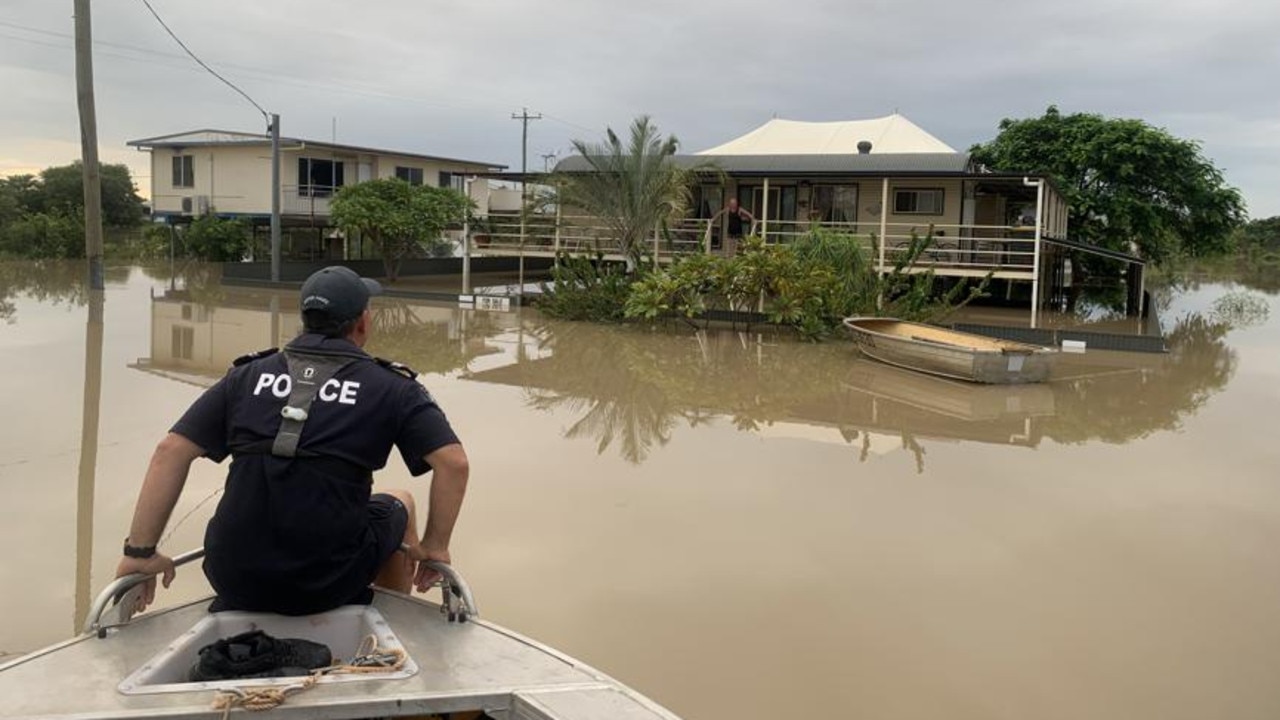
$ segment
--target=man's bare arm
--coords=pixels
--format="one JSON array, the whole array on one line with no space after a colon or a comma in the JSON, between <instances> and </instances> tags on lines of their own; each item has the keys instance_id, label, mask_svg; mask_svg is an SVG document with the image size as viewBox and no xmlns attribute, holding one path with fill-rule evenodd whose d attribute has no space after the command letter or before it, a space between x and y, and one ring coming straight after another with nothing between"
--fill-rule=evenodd
<instances>
[{"instance_id":1,"label":"man's bare arm","mask_svg":"<svg viewBox=\"0 0 1280 720\"><path fill-rule=\"evenodd\" d=\"M153 455L138 498L128 538L131 546L144 547L158 544L184 486L192 463L204 454L203 449L182 435L170 432L158 445Z\"/></svg>"},{"instance_id":2,"label":"man's bare arm","mask_svg":"<svg viewBox=\"0 0 1280 720\"><path fill-rule=\"evenodd\" d=\"M462 505L469 477L469 461L461 444L454 443L440 448L425 456L433 471L429 500L428 518L422 541L423 548L428 552L436 551L447 552L454 527Z\"/></svg>"},{"instance_id":3,"label":"man's bare arm","mask_svg":"<svg viewBox=\"0 0 1280 720\"><path fill-rule=\"evenodd\" d=\"M170 432L158 445L153 455L138 498L128 538L129 544L136 547L146 547L158 544L187 479L191 463L204 454L203 449L183 436ZM142 592L137 599L136 610L140 612L153 602L155 594L155 575L162 575L163 586L168 587L175 576L174 564L169 557L158 552L149 558L122 557L117 569L116 577L139 573L152 576L143 586Z\"/></svg>"}]
</instances>

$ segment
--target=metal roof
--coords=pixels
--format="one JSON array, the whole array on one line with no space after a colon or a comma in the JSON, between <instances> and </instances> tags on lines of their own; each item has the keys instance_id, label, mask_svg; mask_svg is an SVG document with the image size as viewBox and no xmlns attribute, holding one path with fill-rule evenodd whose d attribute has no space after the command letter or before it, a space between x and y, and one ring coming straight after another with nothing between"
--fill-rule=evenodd
<instances>
[{"instance_id":1,"label":"metal roof","mask_svg":"<svg viewBox=\"0 0 1280 720\"><path fill-rule=\"evenodd\" d=\"M128 146L146 149L157 147L232 146L257 146L270 144L270 135L211 129L191 131L129 141ZM314 148L401 157L486 167L492 169L507 169L506 165L497 163L351 145L281 136L282 149L296 150L304 148Z\"/></svg>"},{"instance_id":2,"label":"metal roof","mask_svg":"<svg viewBox=\"0 0 1280 720\"><path fill-rule=\"evenodd\" d=\"M744 135L698 154L702 155L813 154L852 154L857 152L860 143L867 142L875 149L887 153L956 153L953 148L927 132L899 113L884 117L869 119L831 122L808 122L774 118Z\"/></svg>"},{"instance_id":3,"label":"metal roof","mask_svg":"<svg viewBox=\"0 0 1280 720\"><path fill-rule=\"evenodd\" d=\"M687 168L706 166L715 167L730 175L767 175L773 177L831 175L849 176L854 175L964 175L974 172L968 153L873 153L866 154L808 154L734 155L674 155L675 163ZM572 156L561 161L556 167L557 172L590 172L592 168L583 156Z\"/></svg>"}]
</instances>

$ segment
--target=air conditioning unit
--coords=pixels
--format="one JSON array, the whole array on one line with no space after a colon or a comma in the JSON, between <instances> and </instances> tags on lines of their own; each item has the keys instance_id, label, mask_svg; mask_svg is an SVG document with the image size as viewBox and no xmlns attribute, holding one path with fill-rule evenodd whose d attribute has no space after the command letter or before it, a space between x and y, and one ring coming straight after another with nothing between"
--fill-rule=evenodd
<instances>
[{"instance_id":1,"label":"air conditioning unit","mask_svg":"<svg viewBox=\"0 0 1280 720\"><path fill-rule=\"evenodd\" d=\"M206 195L198 195L194 196L184 196L181 200L181 208L183 214L200 216L207 215L210 211L210 198Z\"/></svg>"}]
</instances>

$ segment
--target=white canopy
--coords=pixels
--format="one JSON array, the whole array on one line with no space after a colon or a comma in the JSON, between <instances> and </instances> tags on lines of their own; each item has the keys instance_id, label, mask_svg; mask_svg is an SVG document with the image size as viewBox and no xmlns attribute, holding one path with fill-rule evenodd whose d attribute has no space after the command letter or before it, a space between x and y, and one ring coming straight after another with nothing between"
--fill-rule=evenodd
<instances>
[{"instance_id":1,"label":"white canopy","mask_svg":"<svg viewBox=\"0 0 1280 720\"><path fill-rule=\"evenodd\" d=\"M774 155L857 154L859 141L872 142L872 153L955 153L956 151L903 116L896 113L885 117L863 120L824 122L813 122L773 119L758 128L724 144L699 152L698 155Z\"/></svg>"}]
</instances>

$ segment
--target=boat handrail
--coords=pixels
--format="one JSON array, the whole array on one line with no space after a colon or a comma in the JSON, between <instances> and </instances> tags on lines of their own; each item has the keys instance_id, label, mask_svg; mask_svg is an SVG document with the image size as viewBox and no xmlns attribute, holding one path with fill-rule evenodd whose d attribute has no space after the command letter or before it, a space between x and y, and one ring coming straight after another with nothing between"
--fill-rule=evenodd
<instances>
[{"instance_id":1,"label":"boat handrail","mask_svg":"<svg viewBox=\"0 0 1280 720\"><path fill-rule=\"evenodd\" d=\"M104 637L107 629L112 626L128 623L135 611L137 591L141 585L153 576L142 573L134 573L129 575L118 577L99 593L87 613L82 631ZM175 568L204 557L204 549L200 547L172 557ZM103 624L102 619L108 610L116 610L116 622Z\"/></svg>"},{"instance_id":2,"label":"boat handrail","mask_svg":"<svg viewBox=\"0 0 1280 720\"><path fill-rule=\"evenodd\" d=\"M95 634L100 638L105 637L106 631L112 627L127 624L132 618L135 612L137 594L142 584L153 576L142 573L135 573L115 579L98 594L86 615L82 633ZM470 618L479 616L478 607L468 584L458 571L448 564L430 560L427 565L443 576L440 582L442 593L441 612L446 614L449 622L466 623ZM172 557L176 568L204 557L204 548L197 548ZM110 611L116 612L112 622L104 623L103 618Z\"/></svg>"},{"instance_id":3,"label":"boat handrail","mask_svg":"<svg viewBox=\"0 0 1280 720\"><path fill-rule=\"evenodd\" d=\"M442 595L441 612L446 614L449 622L466 623L470 618L479 616L478 607L471 590L464 578L451 565L436 561L427 561L429 567L442 575L441 585Z\"/></svg>"}]
</instances>

